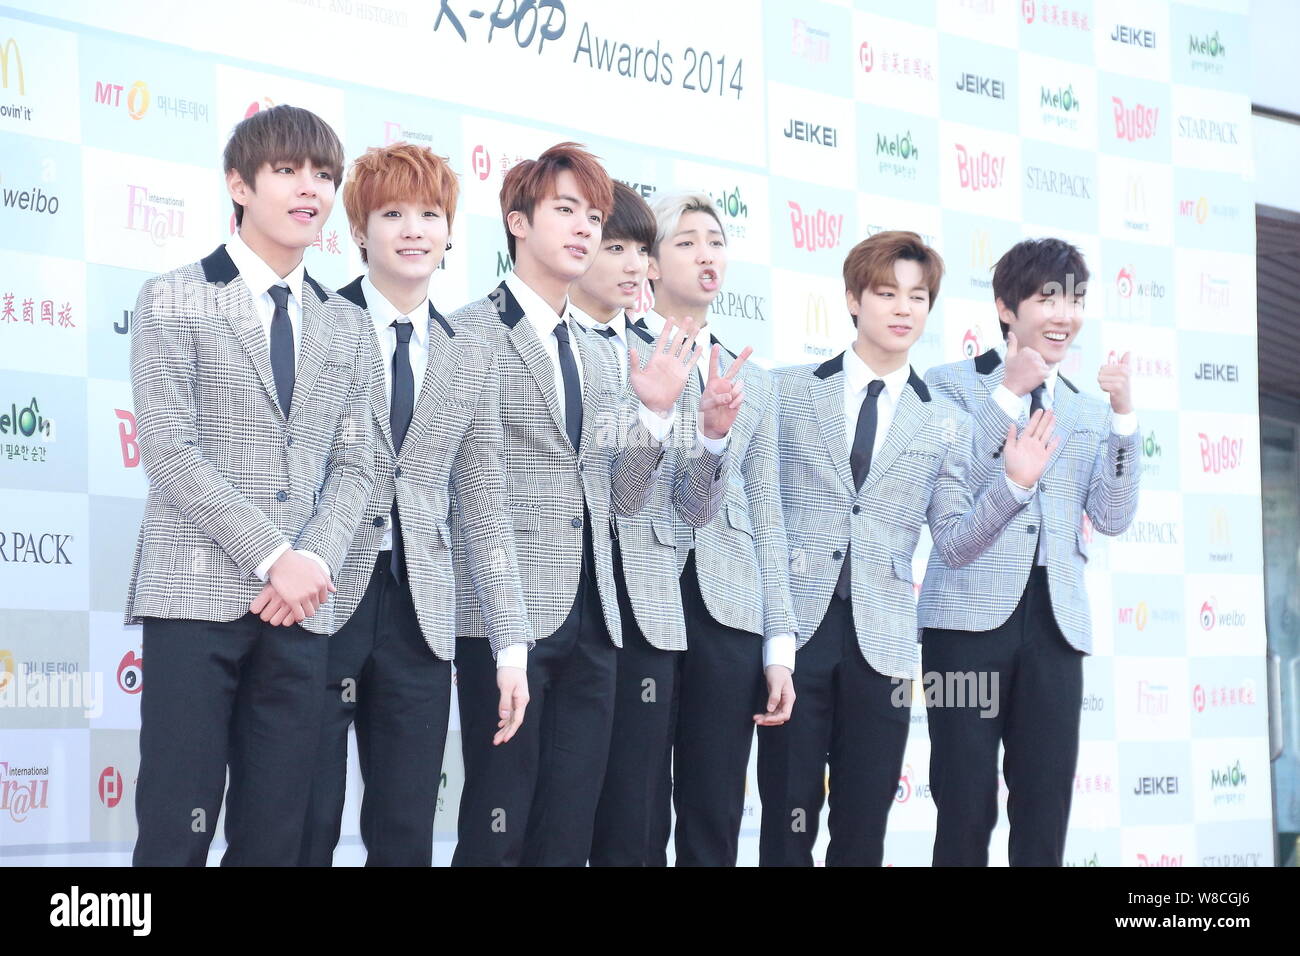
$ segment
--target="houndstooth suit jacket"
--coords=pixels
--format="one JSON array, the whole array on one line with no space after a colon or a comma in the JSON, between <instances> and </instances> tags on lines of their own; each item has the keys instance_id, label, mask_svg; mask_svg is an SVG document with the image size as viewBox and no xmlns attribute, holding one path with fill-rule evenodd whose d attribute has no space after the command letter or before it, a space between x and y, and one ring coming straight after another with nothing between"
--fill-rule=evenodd
<instances>
[{"instance_id":1,"label":"houndstooth suit jacket","mask_svg":"<svg viewBox=\"0 0 1300 956\"><path fill-rule=\"evenodd\" d=\"M373 484L373 466L368 401L370 353L362 316L354 306L305 275L295 383L287 422L277 400L266 337L251 296L223 245L205 259L147 281L138 297L131 338L131 372L141 454L150 482L124 613L128 624L149 617L228 621L241 617L264 586L255 573L259 563L283 543L319 554L336 579ZM313 633L332 634L339 624L334 595L301 625Z\"/></svg>"},{"instance_id":2,"label":"houndstooth suit jacket","mask_svg":"<svg viewBox=\"0 0 1300 956\"><path fill-rule=\"evenodd\" d=\"M777 455L777 394L771 374L750 362L739 371L745 399L729 435L728 452L731 458L721 511L709 524L697 529L678 524L678 569L682 569L693 546L700 589L710 616L724 625L769 638L799 632L790 596L786 533L782 512ZM721 365L725 369L736 356L723 346ZM722 344L711 335L711 344Z\"/></svg>"},{"instance_id":3,"label":"houndstooth suit jacket","mask_svg":"<svg viewBox=\"0 0 1300 956\"><path fill-rule=\"evenodd\" d=\"M503 446L495 354L486 342L463 331L458 335L430 302L428 327L429 359L401 453L394 452L382 354L370 320L371 407L375 464L375 483L337 584L336 617L342 623L354 612L366 591L385 532L391 526L391 507L396 496L400 514L409 586L425 641L436 656L446 661L454 658L456 587L449 516L453 492L457 497L466 531L468 574L483 614L494 654L509 643L531 643L532 634L524 604L509 517L505 511L505 481L502 463ZM360 278L337 291L369 315Z\"/></svg>"},{"instance_id":4,"label":"houndstooth suit jacket","mask_svg":"<svg viewBox=\"0 0 1300 956\"><path fill-rule=\"evenodd\" d=\"M1040 534L1044 536L1050 594L1055 620L1067 641L1080 652L1091 653L1090 614L1084 579L1089 547L1081 527L1085 512L1098 532L1119 535L1130 525L1138 505L1140 434L1122 437L1112 434L1109 404L1085 395L1060 375L1054 392L1055 434L1062 438L1028 508L1008 526L996 543L977 560L960 569L949 569L932 556L926 573L919 604L920 626L967 631L987 631L1003 624L1018 604L1033 566ZM933 389L969 412L975 423L975 450L970 471L971 488L983 489L1002 469L1000 454L1010 420L992 395L1003 380L1005 367L994 349L973 359L932 368L925 377Z\"/></svg>"},{"instance_id":5,"label":"houndstooth suit jacket","mask_svg":"<svg viewBox=\"0 0 1300 956\"><path fill-rule=\"evenodd\" d=\"M680 594L677 549L678 523L688 529L705 526L717 515L722 503L730 455L726 450L720 457L695 446L701 390L698 375L691 373L676 405L677 419L673 433L673 450L653 485L650 500L639 514L615 517L624 582L637 623L648 642L657 649L675 651L687 649L687 638ZM642 368L647 364L657 339L641 326L627 323L628 337L637 336L644 344L638 350ZM625 400L632 400L630 384L624 394Z\"/></svg>"},{"instance_id":6,"label":"houndstooth suit jacket","mask_svg":"<svg viewBox=\"0 0 1300 956\"><path fill-rule=\"evenodd\" d=\"M971 562L996 540L1003 527L1022 509L1003 480L993 481L974 506L966 477L973 433L970 417L945 399L935 397L913 370L900 398L884 440L860 489L854 488L845 423L843 353L822 364L782 369L774 372L779 394L781 487L790 557L790 586L803 646L823 621L847 550L852 566L853 615L859 648L866 661L881 675L913 678L919 657L912 560L922 524L928 522L936 553L953 566Z\"/></svg>"},{"instance_id":7,"label":"houndstooth suit jacket","mask_svg":"<svg viewBox=\"0 0 1300 956\"><path fill-rule=\"evenodd\" d=\"M583 555L583 525L589 516L598 588L611 640L621 648L621 624L612 564L613 511L633 515L646 506L665 448L641 428L631 403L624 402L616 355L607 341L570 321L583 369L583 419L579 450L574 450L565 432L555 384L557 371L510 289L503 282L488 296L464 306L447 317L454 329L464 328L485 339L497 356L500 418L503 426L507 510L510 516L524 597L535 639L548 638L566 620L575 599ZM467 531L461 507L454 507L452 528L457 582L457 631L461 637L487 637L483 616L467 572Z\"/></svg>"}]
</instances>

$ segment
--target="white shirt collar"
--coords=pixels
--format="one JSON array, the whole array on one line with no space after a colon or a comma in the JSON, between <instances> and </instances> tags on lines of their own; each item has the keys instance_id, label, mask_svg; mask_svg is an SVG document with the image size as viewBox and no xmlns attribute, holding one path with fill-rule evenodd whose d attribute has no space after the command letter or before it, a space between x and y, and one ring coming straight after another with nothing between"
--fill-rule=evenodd
<instances>
[{"instance_id":1,"label":"white shirt collar","mask_svg":"<svg viewBox=\"0 0 1300 956\"><path fill-rule=\"evenodd\" d=\"M532 324L538 335L543 340L554 332L556 324L569 316L571 305L567 296L562 306L560 314L556 313L537 292L512 272L503 280L524 312L526 319Z\"/></svg>"},{"instance_id":2,"label":"white shirt collar","mask_svg":"<svg viewBox=\"0 0 1300 956\"><path fill-rule=\"evenodd\" d=\"M271 267L247 245L237 231L226 243L226 249L251 295L255 298L265 294L270 287L279 284L286 284L300 308L302 304L302 288L305 272L305 260L300 260L296 267L285 277L279 277Z\"/></svg>"},{"instance_id":3,"label":"white shirt collar","mask_svg":"<svg viewBox=\"0 0 1300 956\"><path fill-rule=\"evenodd\" d=\"M646 322L652 334L657 338L666 326L667 320L664 316L652 309L645 316ZM707 350L711 348L711 340L712 336L711 327L707 325L700 329L692 343L695 347ZM703 368L703 359L701 364Z\"/></svg>"},{"instance_id":4,"label":"white shirt collar","mask_svg":"<svg viewBox=\"0 0 1300 956\"><path fill-rule=\"evenodd\" d=\"M361 280L362 292L377 333L382 334L400 317L409 319L413 327L413 338L419 348L424 348L429 324L429 304L427 296L411 313L403 314L375 287L367 274Z\"/></svg>"},{"instance_id":5,"label":"white shirt collar","mask_svg":"<svg viewBox=\"0 0 1300 956\"><path fill-rule=\"evenodd\" d=\"M851 344L845 351L843 364L848 394L857 394L866 388L872 380L881 379L885 384L885 390L893 404L897 406L903 391L907 386L911 373L911 367L906 363L894 371L884 375L875 372L860 358Z\"/></svg>"},{"instance_id":6,"label":"white shirt collar","mask_svg":"<svg viewBox=\"0 0 1300 956\"><path fill-rule=\"evenodd\" d=\"M1049 365L1049 371L1044 383L1046 387L1045 390L1047 395L1054 400L1055 389L1057 380L1059 376L1059 363L1055 365ZM1004 340L994 346L995 349L1004 363L1006 359L1007 344ZM1030 395L1023 396L1026 401L1030 401Z\"/></svg>"},{"instance_id":7,"label":"white shirt collar","mask_svg":"<svg viewBox=\"0 0 1300 956\"><path fill-rule=\"evenodd\" d=\"M578 307L570 301L569 308L569 313L572 318L587 329L594 329L606 328L614 331L614 336L620 338L625 344L628 340L626 313L620 310L609 322L605 323L600 322Z\"/></svg>"}]
</instances>

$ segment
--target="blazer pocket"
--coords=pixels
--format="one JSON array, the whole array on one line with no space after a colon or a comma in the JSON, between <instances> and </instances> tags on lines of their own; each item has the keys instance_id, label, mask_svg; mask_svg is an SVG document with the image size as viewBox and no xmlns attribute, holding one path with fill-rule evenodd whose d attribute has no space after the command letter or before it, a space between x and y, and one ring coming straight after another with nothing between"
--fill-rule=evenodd
<instances>
[{"instance_id":1,"label":"blazer pocket","mask_svg":"<svg viewBox=\"0 0 1300 956\"><path fill-rule=\"evenodd\" d=\"M663 546L672 547L676 546L675 532L672 523L668 521L656 520L652 522L655 539Z\"/></svg>"},{"instance_id":2,"label":"blazer pocket","mask_svg":"<svg viewBox=\"0 0 1300 956\"><path fill-rule=\"evenodd\" d=\"M452 535L450 526L447 520L444 519L435 521L436 530L443 547L449 551L452 547Z\"/></svg>"},{"instance_id":3,"label":"blazer pocket","mask_svg":"<svg viewBox=\"0 0 1300 956\"><path fill-rule=\"evenodd\" d=\"M1081 555L1085 562L1089 560L1089 546L1086 537L1081 529L1076 529L1076 548L1080 556Z\"/></svg>"},{"instance_id":4,"label":"blazer pocket","mask_svg":"<svg viewBox=\"0 0 1300 956\"><path fill-rule=\"evenodd\" d=\"M748 535L752 538L754 534L751 522L749 516L746 512L736 505L726 505L726 515L727 523L734 529L742 532Z\"/></svg>"},{"instance_id":5,"label":"blazer pocket","mask_svg":"<svg viewBox=\"0 0 1300 956\"><path fill-rule=\"evenodd\" d=\"M911 560L899 555L893 555L892 560L893 570L896 577L911 584L913 581L913 572Z\"/></svg>"},{"instance_id":6,"label":"blazer pocket","mask_svg":"<svg viewBox=\"0 0 1300 956\"><path fill-rule=\"evenodd\" d=\"M515 532L539 533L541 529L541 516L539 510L516 510L511 513L512 522Z\"/></svg>"}]
</instances>

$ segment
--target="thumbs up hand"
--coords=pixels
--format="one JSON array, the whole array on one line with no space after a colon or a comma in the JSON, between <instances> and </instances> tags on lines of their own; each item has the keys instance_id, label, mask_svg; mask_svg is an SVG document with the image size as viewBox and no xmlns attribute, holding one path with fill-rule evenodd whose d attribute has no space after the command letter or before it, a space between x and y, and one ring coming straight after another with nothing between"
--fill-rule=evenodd
<instances>
[{"instance_id":1,"label":"thumbs up hand","mask_svg":"<svg viewBox=\"0 0 1300 956\"><path fill-rule=\"evenodd\" d=\"M1131 378L1130 353L1126 351L1118 362L1109 362L1101 366L1098 376L1098 383L1101 390L1109 395L1112 409L1115 414L1127 414L1133 411L1131 395Z\"/></svg>"}]
</instances>

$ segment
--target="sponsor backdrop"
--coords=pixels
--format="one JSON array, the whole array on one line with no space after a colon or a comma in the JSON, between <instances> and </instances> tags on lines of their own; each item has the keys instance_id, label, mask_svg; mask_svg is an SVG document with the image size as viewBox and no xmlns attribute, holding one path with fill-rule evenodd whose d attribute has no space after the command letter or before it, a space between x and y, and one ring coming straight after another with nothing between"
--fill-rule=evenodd
<instances>
[{"instance_id":1,"label":"sponsor backdrop","mask_svg":"<svg viewBox=\"0 0 1300 956\"><path fill-rule=\"evenodd\" d=\"M942 249L949 274L914 359L917 370L981 353L998 339L989 270L1005 247L1025 236L1062 235L1081 245L1093 270L1087 322L1062 371L1090 394L1101 362L1131 351L1143 441L1141 510L1130 530L1113 540L1083 526L1098 653L1086 662L1083 731L1067 857L1072 865L1271 864L1272 857L1264 653L1252 187L1246 2L971 0L604 3L588 0L234 0L222 5L64 2L56 20L40 2L0 6L0 483L5 503L0 531L0 853L24 862L125 861L133 838L139 694L147 675L138 629L120 624L125 580L145 490L128 379L127 346L136 292L148 275L204 256L233 228L218 155L235 122L272 103L315 109L338 129L349 155L403 138L447 154L464 183L453 248L435 281L435 300L445 311L487 291L508 269L496 197L505 170L560 139L583 140L643 196L686 185L709 193L727 230L731 267L711 319L721 339L774 365L823 361L852 338L838 270L851 244L882 229L911 228ZM926 864L934 821L924 709L918 707L887 840L888 863ZM339 202L307 259L311 273L335 288L361 270ZM462 775L454 710L435 857L449 860ZM756 862L760 809L751 768L741 862ZM358 860L355 763L340 862ZM1006 861L1005 829L998 829L993 859Z\"/></svg>"}]
</instances>

